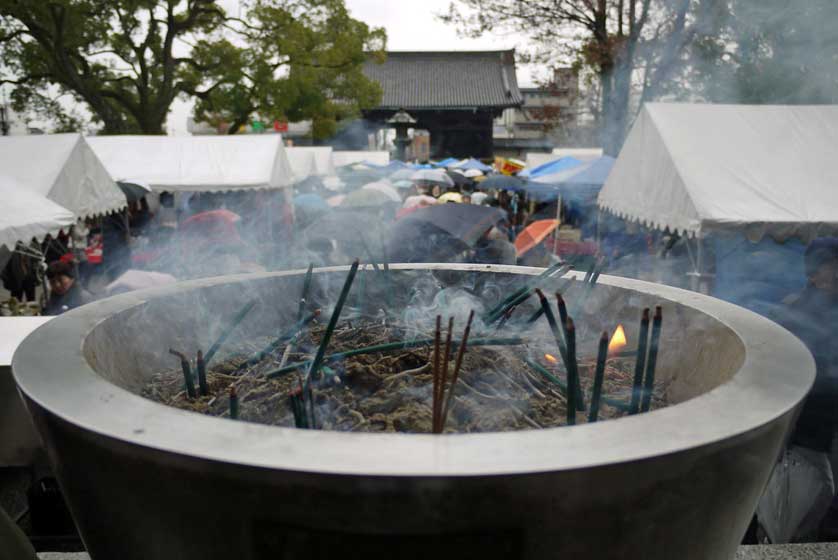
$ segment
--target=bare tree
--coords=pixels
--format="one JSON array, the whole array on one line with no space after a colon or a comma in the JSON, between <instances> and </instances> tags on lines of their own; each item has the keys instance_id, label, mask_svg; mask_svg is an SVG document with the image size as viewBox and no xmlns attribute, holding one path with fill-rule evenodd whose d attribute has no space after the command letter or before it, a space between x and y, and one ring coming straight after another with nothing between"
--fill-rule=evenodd
<instances>
[{"instance_id":1,"label":"bare tree","mask_svg":"<svg viewBox=\"0 0 838 560\"><path fill-rule=\"evenodd\" d=\"M456 26L466 36L476 36L492 31L512 31L525 34L532 39L534 50L528 53L532 60L557 62L562 56L569 57L577 66L590 68L596 74L599 103L595 113L601 132L601 143L606 154L616 155L622 144L632 116L632 95L639 85L642 89L640 96L643 100L651 99L665 91L665 84L678 73L685 58L686 47L693 37L695 18L691 18L691 11L701 4L714 0L455 0L441 19Z\"/></svg>"}]
</instances>

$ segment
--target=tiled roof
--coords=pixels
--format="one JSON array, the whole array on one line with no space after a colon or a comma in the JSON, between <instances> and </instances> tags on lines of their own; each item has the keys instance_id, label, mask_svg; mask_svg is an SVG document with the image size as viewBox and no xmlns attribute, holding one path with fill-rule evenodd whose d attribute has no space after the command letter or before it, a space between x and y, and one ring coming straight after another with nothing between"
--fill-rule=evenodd
<instances>
[{"instance_id":1,"label":"tiled roof","mask_svg":"<svg viewBox=\"0 0 838 560\"><path fill-rule=\"evenodd\" d=\"M514 50L498 51L388 52L386 61L380 65L370 61L365 64L364 71L368 77L380 83L383 89L383 96L378 109L427 109L500 108L518 106L524 101L518 87L515 72Z\"/></svg>"}]
</instances>

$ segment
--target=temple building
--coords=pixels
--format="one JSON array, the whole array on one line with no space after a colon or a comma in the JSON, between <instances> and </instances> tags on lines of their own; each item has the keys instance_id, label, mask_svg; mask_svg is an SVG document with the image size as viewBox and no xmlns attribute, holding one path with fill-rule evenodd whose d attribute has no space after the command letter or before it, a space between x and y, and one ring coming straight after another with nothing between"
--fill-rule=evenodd
<instances>
[{"instance_id":1,"label":"temple building","mask_svg":"<svg viewBox=\"0 0 838 560\"><path fill-rule=\"evenodd\" d=\"M491 158L493 154L493 121L506 109L522 106L523 98L517 85L514 50L498 51L456 51L388 52L386 61L380 64L370 61L365 64L364 73L382 85L383 95L379 106L364 112L363 117L375 126L387 127L386 121L401 109L416 120L415 130L427 130L430 135L430 157L434 159L449 157Z\"/></svg>"}]
</instances>

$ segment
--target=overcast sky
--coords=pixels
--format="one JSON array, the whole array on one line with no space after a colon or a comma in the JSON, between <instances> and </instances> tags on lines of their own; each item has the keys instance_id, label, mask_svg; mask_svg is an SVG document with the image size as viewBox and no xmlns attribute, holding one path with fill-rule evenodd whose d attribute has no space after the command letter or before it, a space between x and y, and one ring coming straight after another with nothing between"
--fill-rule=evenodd
<instances>
[{"instance_id":1,"label":"overcast sky","mask_svg":"<svg viewBox=\"0 0 838 560\"><path fill-rule=\"evenodd\" d=\"M519 36L507 35L489 35L476 39L458 37L455 27L442 23L436 19L435 15L446 11L451 0L346 0L346 4L355 18L363 21L371 26L384 27L388 34L388 50L498 50L523 46L525 39ZM191 108L191 103L176 100L172 107L167 126L171 134L186 134L186 120ZM532 85L530 69L519 64L517 70L519 85ZM229 13L236 13L237 0L222 0Z\"/></svg>"}]
</instances>

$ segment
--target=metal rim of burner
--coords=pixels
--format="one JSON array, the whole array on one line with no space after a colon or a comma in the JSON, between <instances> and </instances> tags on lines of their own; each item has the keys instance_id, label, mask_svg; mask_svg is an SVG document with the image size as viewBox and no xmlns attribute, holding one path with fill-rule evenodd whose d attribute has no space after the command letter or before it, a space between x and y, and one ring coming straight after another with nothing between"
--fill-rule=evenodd
<instances>
[{"instance_id":1,"label":"metal rim of burner","mask_svg":"<svg viewBox=\"0 0 838 560\"><path fill-rule=\"evenodd\" d=\"M303 275L305 269L211 278L121 295L72 311L42 326L24 342L14 357L13 370L19 387L29 399L59 417L108 437L129 443L222 462L292 471L365 476L485 476L570 470L624 463L708 445L758 429L789 412L804 398L814 379L814 362L802 343L779 326L754 313L710 297L672 287L619 277L600 276L600 284L633 291L696 309L727 326L738 336L745 348L745 362L729 382L679 404L645 414L569 428L443 436L416 434L379 434L312 431L236 422L190 413L147 400L105 380L92 369L80 351L81 340L102 320L154 298L251 279ZM536 275L544 269L513 266L425 263L390 265L391 270L441 270ZM347 271L349 266L315 268L315 274ZM582 278L583 273L570 272L566 277ZM277 445L264 445L274 439Z\"/></svg>"}]
</instances>

